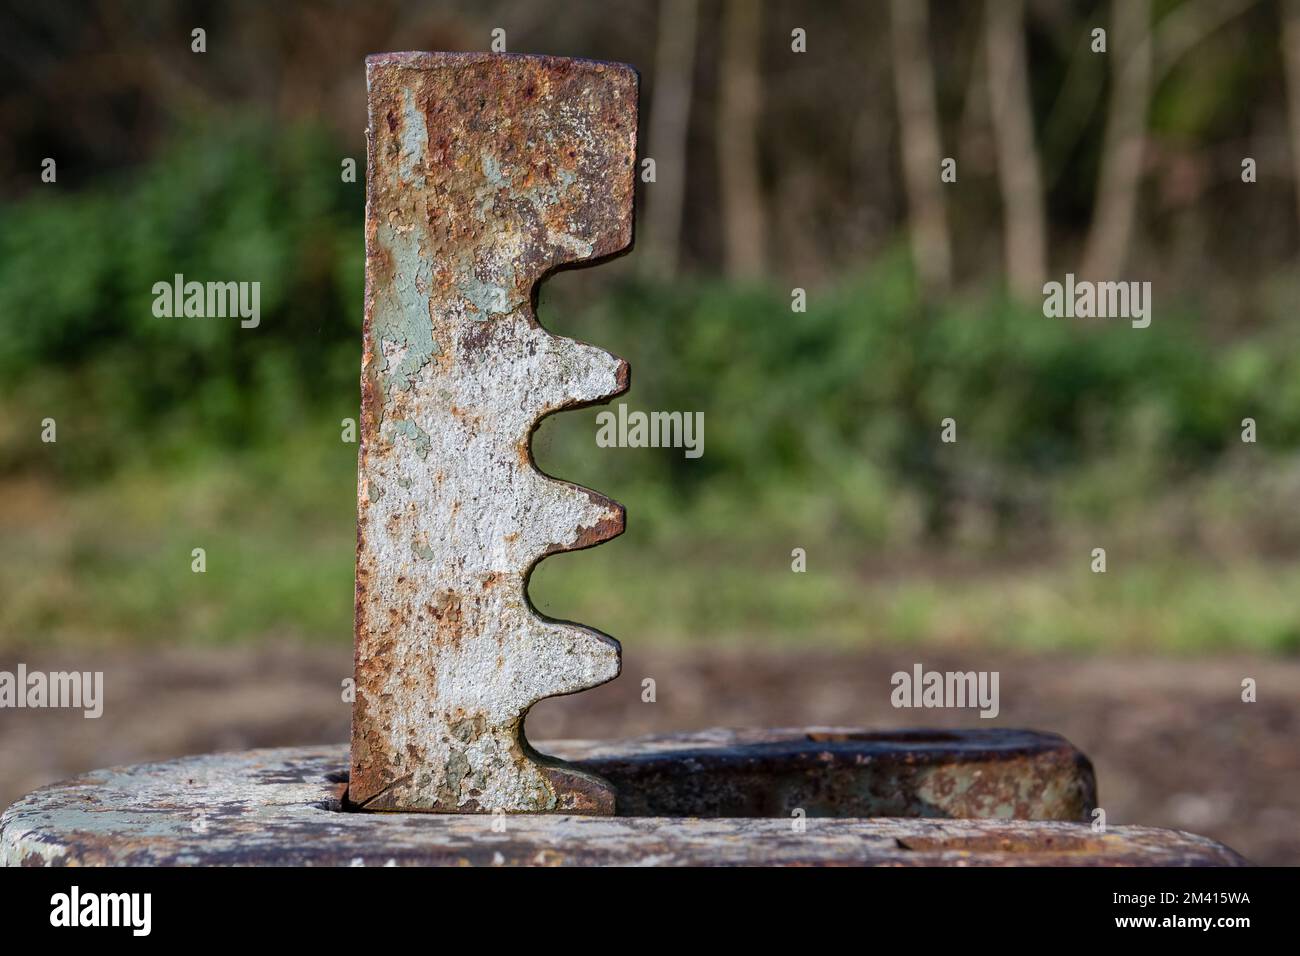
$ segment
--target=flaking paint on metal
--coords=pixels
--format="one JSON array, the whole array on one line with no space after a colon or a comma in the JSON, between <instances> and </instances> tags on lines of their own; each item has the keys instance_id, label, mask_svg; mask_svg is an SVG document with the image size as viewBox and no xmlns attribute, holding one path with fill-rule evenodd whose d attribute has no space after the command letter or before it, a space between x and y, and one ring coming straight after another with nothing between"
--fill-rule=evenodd
<instances>
[{"instance_id":1,"label":"flaking paint on metal","mask_svg":"<svg viewBox=\"0 0 1300 956\"><path fill-rule=\"evenodd\" d=\"M550 554L591 546L623 531L623 508L596 493L544 475L532 464L530 438L541 418L563 409L607 400L627 389L627 364L604 351L545 331L533 315L534 286L551 270L620 253L630 247L636 138L637 73L627 66L558 58L481 54L384 54L366 60L370 115L367 205L367 290L359 467L356 620L357 696L353 712L351 801L369 810L613 812L613 789L598 779L535 754L523 737L523 719L534 702L608 681L619 673L619 645L596 630L541 617L527 600L527 580L536 562Z\"/></svg>"}]
</instances>

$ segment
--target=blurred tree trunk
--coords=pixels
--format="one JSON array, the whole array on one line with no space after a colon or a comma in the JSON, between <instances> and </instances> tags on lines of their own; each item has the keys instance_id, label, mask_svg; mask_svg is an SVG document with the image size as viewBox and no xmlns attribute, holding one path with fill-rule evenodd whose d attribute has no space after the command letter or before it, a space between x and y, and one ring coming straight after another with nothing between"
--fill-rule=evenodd
<instances>
[{"instance_id":1,"label":"blurred tree trunk","mask_svg":"<svg viewBox=\"0 0 1300 956\"><path fill-rule=\"evenodd\" d=\"M649 153L656 161L657 179L646 203L647 252L644 259L646 271L671 277L678 270L680 237L685 193L688 131L693 82L697 25L697 0L662 0L659 9L658 36L654 65L654 82L648 138Z\"/></svg>"},{"instance_id":2,"label":"blurred tree trunk","mask_svg":"<svg viewBox=\"0 0 1300 956\"><path fill-rule=\"evenodd\" d=\"M1283 23L1282 38L1282 48L1286 78L1287 98L1294 192L1297 205L1297 217L1300 222L1300 0L1286 0L1282 10Z\"/></svg>"},{"instance_id":3,"label":"blurred tree trunk","mask_svg":"<svg viewBox=\"0 0 1300 956\"><path fill-rule=\"evenodd\" d=\"M1113 0L1110 34L1111 83L1100 171L1092 222L1086 242L1082 272L1085 277L1096 279L1116 279L1126 261L1135 219L1145 143L1145 130L1152 89L1152 44L1149 0Z\"/></svg>"},{"instance_id":4,"label":"blurred tree trunk","mask_svg":"<svg viewBox=\"0 0 1300 956\"><path fill-rule=\"evenodd\" d=\"M721 56L719 66L719 95L716 125L719 186L721 196L726 272L730 278L753 278L762 274L765 263L766 224L759 171L758 124L761 108L761 86L759 68L761 21L761 5L753 0L726 0L723 12Z\"/></svg>"},{"instance_id":5,"label":"blurred tree trunk","mask_svg":"<svg viewBox=\"0 0 1300 956\"><path fill-rule=\"evenodd\" d=\"M1101 84L1093 79L1092 70L1084 66L1097 56L1090 52L1091 36L1085 32L1079 41L1077 53L1046 122L1044 155L1049 182L1055 182L1064 171L1065 161L1085 135L1100 96ZM1151 89L1156 89L1183 57L1228 22L1251 8L1258 0L1198 0L1194 3L1185 2L1166 13L1151 30L1153 55Z\"/></svg>"},{"instance_id":6,"label":"blurred tree trunk","mask_svg":"<svg viewBox=\"0 0 1300 956\"><path fill-rule=\"evenodd\" d=\"M940 177L941 143L928 34L928 0L891 0L891 41L894 83L899 117L902 163L909 218L908 231L915 271L926 298L942 295L949 289L952 279L951 244Z\"/></svg>"},{"instance_id":7,"label":"blurred tree trunk","mask_svg":"<svg viewBox=\"0 0 1300 956\"><path fill-rule=\"evenodd\" d=\"M1034 133L1023 25L1023 0L987 0L985 8L985 40L990 100L1003 211L1004 255L1008 286L1017 298L1039 297L1047 270L1047 235L1045 209Z\"/></svg>"}]
</instances>

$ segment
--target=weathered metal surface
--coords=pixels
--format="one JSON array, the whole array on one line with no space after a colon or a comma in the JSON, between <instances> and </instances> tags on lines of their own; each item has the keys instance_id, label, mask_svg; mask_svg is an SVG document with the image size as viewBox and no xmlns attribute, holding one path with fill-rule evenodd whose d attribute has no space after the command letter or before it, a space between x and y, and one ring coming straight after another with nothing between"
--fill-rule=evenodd
<instances>
[{"instance_id":1,"label":"weathered metal surface","mask_svg":"<svg viewBox=\"0 0 1300 956\"><path fill-rule=\"evenodd\" d=\"M547 750L616 786L618 816L787 817L797 807L810 817L918 817L1089 820L1096 803L1095 775L1089 759L1060 735L1020 730L911 730L871 732L840 727L743 731L717 730L603 742L559 741L547 744Z\"/></svg>"},{"instance_id":2,"label":"weathered metal surface","mask_svg":"<svg viewBox=\"0 0 1300 956\"><path fill-rule=\"evenodd\" d=\"M628 388L627 363L597 348L546 332L534 318L535 285L557 267L597 261L631 246L638 78L629 66L563 58L482 54L400 53L368 57L369 136L366 278L356 585L356 695L352 728L351 801L368 810L612 813L614 792L601 780L537 755L523 737L527 709L543 698L581 691L616 677L620 664L618 643L595 630L543 617L531 606L525 589L533 566L547 555L592 546L623 531L623 507L593 492L542 474L532 462L531 436L541 418L556 411L607 400Z\"/></svg>"},{"instance_id":3,"label":"weathered metal surface","mask_svg":"<svg viewBox=\"0 0 1300 956\"><path fill-rule=\"evenodd\" d=\"M963 865L1234 866L1246 862L1231 850L1211 840L1173 830L1120 826L1095 834L1087 824L1052 821L899 819L687 818L550 815L499 816L355 813L340 810L348 757L343 746L241 752L97 771L29 794L0 815L0 863L7 865L762 865Z\"/></svg>"}]
</instances>

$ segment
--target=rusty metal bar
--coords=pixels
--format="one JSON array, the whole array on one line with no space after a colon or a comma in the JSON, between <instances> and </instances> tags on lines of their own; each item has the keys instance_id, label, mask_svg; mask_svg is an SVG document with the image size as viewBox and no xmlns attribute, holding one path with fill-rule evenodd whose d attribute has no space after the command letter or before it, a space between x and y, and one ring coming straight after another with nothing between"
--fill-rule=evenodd
<instances>
[{"instance_id":1,"label":"rusty metal bar","mask_svg":"<svg viewBox=\"0 0 1300 956\"><path fill-rule=\"evenodd\" d=\"M350 800L361 809L451 812L613 812L613 789L602 780L536 754L521 729L528 709L542 698L581 691L614 678L621 666L618 642L594 630L540 616L525 593L532 568L547 555L592 546L623 531L623 507L595 493L545 475L533 465L530 436L544 415L609 399L628 388L628 364L605 351L546 332L533 315L537 282L557 267L591 263L631 247L638 77L631 67L585 60L485 54L401 53L368 57L369 132L366 278L356 585L356 699L353 714Z\"/></svg>"}]
</instances>

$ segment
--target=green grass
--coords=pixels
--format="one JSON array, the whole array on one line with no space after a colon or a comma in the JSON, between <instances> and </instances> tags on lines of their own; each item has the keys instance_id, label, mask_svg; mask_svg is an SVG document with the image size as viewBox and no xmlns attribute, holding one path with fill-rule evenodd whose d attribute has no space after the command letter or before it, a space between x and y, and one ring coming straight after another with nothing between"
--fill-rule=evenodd
<instances>
[{"instance_id":1,"label":"green grass","mask_svg":"<svg viewBox=\"0 0 1300 956\"><path fill-rule=\"evenodd\" d=\"M347 641L351 630L355 448L337 441L296 440L292 446L239 455L211 455L168 470L127 470L102 483L55 490L30 482L12 482L11 487L30 490L31 504L5 510L5 547L0 550L0 587L11 598L0 610L0 633L6 643L61 644L170 641L212 643L272 635ZM191 567L193 548L205 550L206 572L196 574Z\"/></svg>"}]
</instances>

